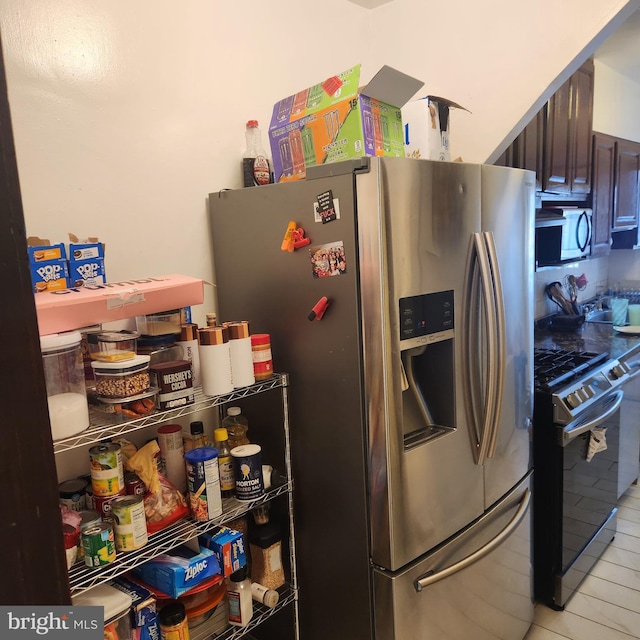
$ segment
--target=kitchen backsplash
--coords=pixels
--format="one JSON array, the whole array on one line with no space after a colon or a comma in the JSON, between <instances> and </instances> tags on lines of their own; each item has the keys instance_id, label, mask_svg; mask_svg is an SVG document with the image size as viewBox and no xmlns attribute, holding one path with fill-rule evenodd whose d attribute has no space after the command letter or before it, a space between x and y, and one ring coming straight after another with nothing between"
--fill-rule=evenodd
<instances>
[{"instance_id":1,"label":"kitchen backsplash","mask_svg":"<svg viewBox=\"0 0 640 640\"><path fill-rule=\"evenodd\" d=\"M607 287L610 280L609 257L603 257L574 262L558 267L544 267L534 273L535 320L559 311L559 307L545 295L545 288L549 283L557 281L561 283L568 294L564 279L569 275L573 275L577 278L584 273L588 282L585 288L578 293L578 304L594 298L601 288ZM617 276L617 280L637 279L629 277L621 265L619 272L622 276ZM614 253L634 253L624 251ZM640 271L640 255L638 262Z\"/></svg>"}]
</instances>

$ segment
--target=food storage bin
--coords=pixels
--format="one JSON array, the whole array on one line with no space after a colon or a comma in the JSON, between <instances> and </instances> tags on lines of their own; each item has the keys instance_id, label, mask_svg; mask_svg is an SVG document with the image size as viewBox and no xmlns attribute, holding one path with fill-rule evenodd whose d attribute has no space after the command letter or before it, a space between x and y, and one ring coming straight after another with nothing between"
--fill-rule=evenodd
<instances>
[{"instance_id":1,"label":"food storage bin","mask_svg":"<svg viewBox=\"0 0 640 640\"><path fill-rule=\"evenodd\" d=\"M182 345L176 342L176 334L167 334L158 336L140 336L137 342L137 353L140 355L146 355L150 356L150 366L182 359Z\"/></svg>"},{"instance_id":2,"label":"food storage bin","mask_svg":"<svg viewBox=\"0 0 640 640\"><path fill-rule=\"evenodd\" d=\"M117 589L109 584L101 584L72 598L72 605L77 606L97 606L104 607L104 638L116 638L120 640L131 640L133 636L131 614L132 600L131 596Z\"/></svg>"},{"instance_id":3,"label":"food storage bin","mask_svg":"<svg viewBox=\"0 0 640 640\"><path fill-rule=\"evenodd\" d=\"M136 317L136 328L141 335L154 336L169 334L180 334L181 330L181 313L179 309Z\"/></svg>"},{"instance_id":4,"label":"food storage bin","mask_svg":"<svg viewBox=\"0 0 640 640\"><path fill-rule=\"evenodd\" d=\"M89 349L89 355L92 360L103 362L118 362L133 359L136 355L137 339L139 336L138 332L122 330L124 331L108 331L96 333L88 333L86 337Z\"/></svg>"},{"instance_id":5,"label":"food storage bin","mask_svg":"<svg viewBox=\"0 0 640 640\"><path fill-rule=\"evenodd\" d=\"M109 398L123 398L136 396L149 390L149 356L138 355L131 359L121 362L91 362L96 382L95 388L97 395Z\"/></svg>"},{"instance_id":6,"label":"food storage bin","mask_svg":"<svg viewBox=\"0 0 640 640\"><path fill-rule=\"evenodd\" d=\"M64 333L47 335L40 338L51 429L53 438L57 440L75 435L85 430L89 425L89 416L86 392L80 332L75 331Z\"/></svg>"},{"instance_id":7,"label":"food storage bin","mask_svg":"<svg viewBox=\"0 0 640 640\"><path fill-rule=\"evenodd\" d=\"M157 408L157 388L151 387L147 391L128 398L108 398L89 392L88 398L90 403L96 410L109 415L117 422L125 422L153 414Z\"/></svg>"}]
</instances>

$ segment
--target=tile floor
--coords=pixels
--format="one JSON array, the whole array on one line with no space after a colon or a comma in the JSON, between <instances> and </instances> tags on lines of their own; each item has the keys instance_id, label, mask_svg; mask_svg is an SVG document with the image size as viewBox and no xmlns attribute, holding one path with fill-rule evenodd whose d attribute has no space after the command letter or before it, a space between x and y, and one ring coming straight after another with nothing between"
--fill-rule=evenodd
<instances>
[{"instance_id":1,"label":"tile floor","mask_svg":"<svg viewBox=\"0 0 640 640\"><path fill-rule=\"evenodd\" d=\"M618 514L618 530L615 538L570 600L563 611L555 611L543 605L536 604L534 622L524 640L621 640L640 639L640 486L633 485L621 499Z\"/></svg>"}]
</instances>

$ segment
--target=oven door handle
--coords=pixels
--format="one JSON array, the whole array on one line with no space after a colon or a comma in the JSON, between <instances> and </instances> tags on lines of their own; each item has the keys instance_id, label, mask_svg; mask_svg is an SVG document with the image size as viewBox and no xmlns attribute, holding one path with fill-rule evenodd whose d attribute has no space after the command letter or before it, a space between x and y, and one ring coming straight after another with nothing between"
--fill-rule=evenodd
<instances>
[{"instance_id":1,"label":"oven door handle","mask_svg":"<svg viewBox=\"0 0 640 640\"><path fill-rule=\"evenodd\" d=\"M619 390L605 400L602 405L604 411L592 419L585 423L568 430L562 429L561 446L566 446L577 437L597 427L608 420L619 408L622 402L624 394L622 390Z\"/></svg>"},{"instance_id":2,"label":"oven door handle","mask_svg":"<svg viewBox=\"0 0 640 640\"><path fill-rule=\"evenodd\" d=\"M528 511L531 498L531 491L527 488L524 493L522 499L514 516L504 528L490 541L485 545L461 560L438 572L428 572L423 576L414 581L414 587L417 592L421 592L424 588L465 569L483 558L498 547L518 528Z\"/></svg>"}]
</instances>

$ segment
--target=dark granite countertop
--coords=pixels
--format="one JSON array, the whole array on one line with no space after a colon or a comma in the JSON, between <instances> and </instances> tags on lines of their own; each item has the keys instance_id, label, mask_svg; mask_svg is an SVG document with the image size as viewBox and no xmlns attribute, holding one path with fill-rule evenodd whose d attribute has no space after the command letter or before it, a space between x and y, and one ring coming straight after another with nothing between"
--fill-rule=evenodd
<instances>
[{"instance_id":1,"label":"dark granite countertop","mask_svg":"<svg viewBox=\"0 0 640 640\"><path fill-rule=\"evenodd\" d=\"M640 337L616 332L611 324L586 322L574 332L551 331L543 326L544 322L538 322L534 331L534 347L559 348L598 353L607 352L611 358L626 359L640 351Z\"/></svg>"}]
</instances>

